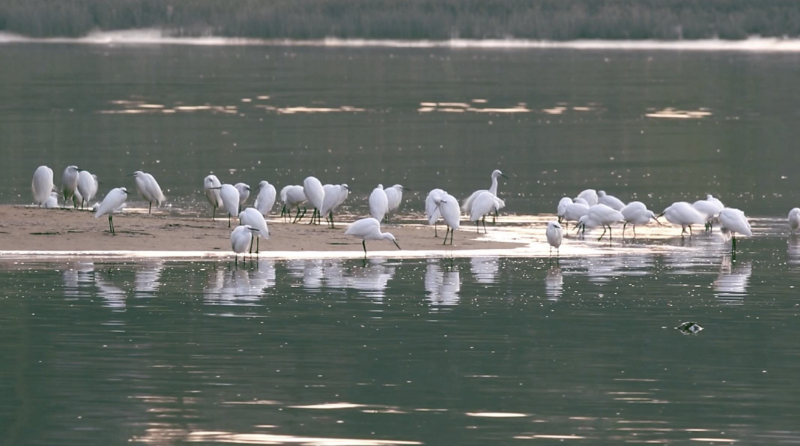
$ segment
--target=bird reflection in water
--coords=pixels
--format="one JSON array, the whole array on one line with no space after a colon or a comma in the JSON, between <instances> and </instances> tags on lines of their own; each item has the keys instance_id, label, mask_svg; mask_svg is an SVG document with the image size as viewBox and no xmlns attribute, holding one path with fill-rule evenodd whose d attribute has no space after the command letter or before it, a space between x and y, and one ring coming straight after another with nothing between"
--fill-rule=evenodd
<instances>
[{"instance_id":1,"label":"bird reflection in water","mask_svg":"<svg viewBox=\"0 0 800 446\"><path fill-rule=\"evenodd\" d=\"M158 289L160 285L160 279L163 269L163 260L150 263L145 263L139 266L135 271L134 283L135 297L142 298L152 297Z\"/></svg>"},{"instance_id":2,"label":"bird reflection in water","mask_svg":"<svg viewBox=\"0 0 800 446\"><path fill-rule=\"evenodd\" d=\"M263 295L264 291L275 286L276 280L276 275L274 261L270 260L259 260L253 268L243 269L217 269L210 272L204 292L204 297L207 303L228 305L249 304L260 299Z\"/></svg>"},{"instance_id":3,"label":"bird reflection in water","mask_svg":"<svg viewBox=\"0 0 800 446\"><path fill-rule=\"evenodd\" d=\"M436 306L450 306L457 305L460 300L459 294L461 285L459 271L451 266L445 266L444 269L439 265L439 261L434 259L429 259L428 262L424 281L428 299L431 305Z\"/></svg>"},{"instance_id":4,"label":"bird reflection in water","mask_svg":"<svg viewBox=\"0 0 800 446\"><path fill-rule=\"evenodd\" d=\"M71 265L63 272L64 292L64 296L75 297L79 297L85 294L88 295L87 290L94 282L94 274L95 266L93 262L78 262Z\"/></svg>"},{"instance_id":5,"label":"bird reflection in water","mask_svg":"<svg viewBox=\"0 0 800 446\"><path fill-rule=\"evenodd\" d=\"M792 265L800 265L800 236L792 235L788 240L787 247L788 263Z\"/></svg>"},{"instance_id":6,"label":"bird reflection in water","mask_svg":"<svg viewBox=\"0 0 800 446\"><path fill-rule=\"evenodd\" d=\"M745 296L750 277L752 273L752 265L750 261L744 262L734 264L730 255L723 256L719 277L713 283L716 296L722 302L733 305L741 305Z\"/></svg>"},{"instance_id":7,"label":"bird reflection in water","mask_svg":"<svg viewBox=\"0 0 800 446\"><path fill-rule=\"evenodd\" d=\"M563 293L563 277L560 267L556 265L550 268L545 279L545 292L548 300L555 302L559 300Z\"/></svg>"},{"instance_id":8,"label":"bird reflection in water","mask_svg":"<svg viewBox=\"0 0 800 446\"><path fill-rule=\"evenodd\" d=\"M477 283L490 284L495 283L499 269L499 259L496 257L474 257L470 259L471 265L471 271Z\"/></svg>"}]
</instances>

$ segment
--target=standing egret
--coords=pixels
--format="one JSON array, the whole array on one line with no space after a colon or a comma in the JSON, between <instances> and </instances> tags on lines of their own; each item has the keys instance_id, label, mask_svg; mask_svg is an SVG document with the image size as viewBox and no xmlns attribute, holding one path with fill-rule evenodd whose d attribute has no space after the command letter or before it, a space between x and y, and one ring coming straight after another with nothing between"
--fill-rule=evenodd
<instances>
[{"instance_id":1,"label":"standing egret","mask_svg":"<svg viewBox=\"0 0 800 446\"><path fill-rule=\"evenodd\" d=\"M228 214L228 227L231 228L231 217L238 217L239 213L240 199L239 191L236 187L229 184L223 184L219 189L221 200Z\"/></svg>"},{"instance_id":2,"label":"standing egret","mask_svg":"<svg viewBox=\"0 0 800 446\"><path fill-rule=\"evenodd\" d=\"M80 170L77 166L71 165L65 169L62 175L62 192L65 208L67 204L67 200L72 199L73 201L73 207L77 207L77 201L75 197L75 192L77 188Z\"/></svg>"},{"instance_id":3,"label":"standing egret","mask_svg":"<svg viewBox=\"0 0 800 446\"><path fill-rule=\"evenodd\" d=\"M484 228L484 233L487 233L485 225L485 215L489 214L497 210L502 202L494 195L488 191L483 191L473 201L471 206L470 221L475 222L476 226L476 230L479 234L479 222L482 221Z\"/></svg>"},{"instance_id":4,"label":"standing egret","mask_svg":"<svg viewBox=\"0 0 800 446\"><path fill-rule=\"evenodd\" d=\"M251 245L253 237L253 233L259 230L248 225L237 226L232 232L230 237L231 241L231 245L232 249L235 254L235 263L238 264L238 254L245 254L249 246Z\"/></svg>"},{"instance_id":5,"label":"standing egret","mask_svg":"<svg viewBox=\"0 0 800 446\"><path fill-rule=\"evenodd\" d=\"M636 238L635 225L646 225L651 219L656 221L659 225L661 224L653 212L647 209L646 205L638 201L632 201L620 211L624 218L625 222L623 226L623 237L624 237L627 224L632 224L634 236Z\"/></svg>"},{"instance_id":6,"label":"standing egret","mask_svg":"<svg viewBox=\"0 0 800 446\"><path fill-rule=\"evenodd\" d=\"M550 255L552 255L552 249L555 248L557 249L557 254L560 253L560 246L562 242L563 237L563 233L562 228L558 222L552 221L548 223L546 231L546 237L548 242L550 246Z\"/></svg>"},{"instance_id":7,"label":"standing egret","mask_svg":"<svg viewBox=\"0 0 800 446\"><path fill-rule=\"evenodd\" d=\"M246 208L239 213L239 220L241 225L249 226L257 230L256 244L257 254L260 252L260 248L259 244L260 238L269 239L269 232L267 224L261 212L254 208ZM252 243L251 241L250 252L252 255Z\"/></svg>"},{"instance_id":8,"label":"standing egret","mask_svg":"<svg viewBox=\"0 0 800 446\"><path fill-rule=\"evenodd\" d=\"M154 201L158 208L165 199L164 195L158 183L151 174L140 171L137 171L129 175L134 177L135 183L138 191L141 197L146 200L149 204L148 214L150 214L152 210L152 205Z\"/></svg>"},{"instance_id":9,"label":"standing egret","mask_svg":"<svg viewBox=\"0 0 800 446\"><path fill-rule=\"evenodd\" d=\"M789 213L788 217L788 221L790 228L792 234L795 234L798 229L800 229L800 208L793 208Z\"/></svg>"},{"instance_id":10,"label":"standing egret","mask_svg":"<svg viewBox=\"0 0 800 446\"><path fill-rule=\"evenodd\" d=\"M220 195L220 191L221 183L215 175L207 175L204 180L204 191L208 201L211 205L213 209L212 220L215 219L216 212L219 207L223 205Z\"/></svg>"},{"instance_id":11,"label":"standing egret","mask_svg":"<svg viewBox=\"0 0 800 446\"><path fill-rule=\"evenodd\" d=\"M322 215L326 215L326 219L329 223L331 228L335 228L333 213L348 197L350 190L348 184L343 184L339 185L324 185L325 194L321 211Z\"/></svg>"},{"instance_id":12,"label":"standing egret","mask_svg":"<svg viewBox=\"0 0 800 446\"><path fill-rule=\"evenodd\" d=\"M250 194L251 189L249 185L240 182L234 185L239 194L238 212L241 212L246 201Z\"/></svg>"},{"instance_id":13,"label":"standing egret","mask_svg":"<svg viewBox=\"0 0 800 446\"><path fill-rule=\"evenodd\" d=\"M736 251L736 240L735 236L737 233L747 237L752 236L752 233L750 225L745 215L741 210L733 208L725 208L719 213L720 229L724 235L731 233L732 237L732 251Z\"/></svg>"},{"instance_id":14,"label":"standing egret","mask_svg":"<svg viewBox=\"0 0 800 446\"><path fill-rule=\"evenodd\" d=\"M255 203L255 208L266 218L274 206L276 198L276 191L275 187L266 181L260 181L258 189L258 194Z\"/></svg>"},{"instance_id":15,"label":"standing egret","mask_svg":"<svg viewBox=\"0 0 800 446\"><path fill-rule=\"evenodd\" d=\"M445 236L443 244L446 244L448 231L450 235L450 244L453 245L453 239L454 231L459 229L460 225L460 208L457 199L452 195L445 193L438 198L439 203L438 204L441 215L448 229Z\"/></svg>"},{"instance_id":16,"label":"standing egret","mask_svg":"<svg viewBox=\"0 0 800 446\"><path fill-rule=\"evenodd\" d=\"M346 235L350 235L362 239L362 245L364 250L365 258L367 257L366 240L391 240L399 250L400 248L394 236L390 233L381 232L379 220L374 218L365 218L356 221L349 226L345 233Z\"/></svg>"},{"instance_id":17,"label":"standing egret","mask_svg":"<svg viewBox=\"0 0 800 446\"><path fill-rule=\"evenodd\" d=\"M32 192L34 203L41 207L49 199L54 188L53 177L53 170L46 166L39 166L34 173L32 181Z\"/></svg>"},{"instance_id":18,"label":"standing egret","mask_svg":"<svg viewBox=\"0 0 800 446\"><path fill-rule=\"evenodd\" d=\"M402 195L405 189L402 185L396 184L389 188L385 189L385 193L387 197L387 201L388 205L386 218L388 224L389 220L389 215L397 212L402 201Z\"/></svg>"},{"instance_id":19,"label":"standing egret","mask_svg":"<svg viewBox=\"0 0 800 446\"><path fill-rule=\"evenodd\" d=\"M577 197L586 201L589 206L597 205L599 199L598 195L594 189L588 189L581 192Z\"/></svg>"},{"instance_id":20,"label":"standing egret","mask_svg":"<svg viewBox=\"0 0 800 446\"><path fill-rule=\"evenodd\" d=\"M707 231L713 229L712 222L718 218L718 214L725 206L718 200L709 195L706 200L698 200L691 205L698 211L705 216L705 228Z\"/></svg>"},{"instance_id":21,"label":"standing egret","mask_svg":"<svg viewBox=\"0 0 800 446\"><path fill-rule=\"evenodd\" d=\"M567 206L574 203L572 199L568 197L563 197L559 202L557 208L557 213L558 221L560 224L562 220L566 211Z\"/></svg>"},{"instance_id":22,"label":"standing egret","mask_svg":"<svg viewBox=\"0 0 800 446\"><path fill-rule=\"evenodd\" d=\"M692 230L691 226L695 224L706 224L706 216L698 211L690 204L686 202L675 202L664 210L659 216L664 216L671 224L683 226L681 236L683 236L688 225L690 236L692 235Z\"/></svg>"},{"instance_id":23,"label":"standing egret","mask_svg":"<svg viewBox=\"0 0 800 446\"><path fill-rule=\"evenodd\" d=\"M325 195L325 191L320 181L316 177L310 176L304 180L303 185L305 195L308 201L314 208L311 219L310 224L319 224L320 220L319 218L321 214L320 212L323 206Z\"/></svg>"},{"instance_id":24,"label":"standing egret","mask_svg":"<svg viewBox=\"0 0 800 446\"><path fill-rule=\"evenodd\" d=\"M625 207L625 203L620 200L614 196L608 195L602 190L598 192L598 204L603 204L615 210L620 211Z\"/></svg>"},{"instance_id":25,"label":"standing egret","mask_svg":"<svg viewBox=\"0 0 800 446\"><path fill-rule=\"evenodd\" d=\"M436 224L441 216L441 213L437 202L446 192L438 188L430 191L425 202L425 208L427 223L429 225L434 225L435 229L435 237L438 237Z\"/></svg>"},{"instance_id":26,"label":"standing egret","mask_svg":"<svg viewBox=\"0 0 800 446\"><path fill-rule=\"evenodd\" d=\"M590 229L601 225L604 229L603 233L598 239L598 241L602 239L605 234L607 229L609 233L609 239L612 239L612 231L611 224L624 221L624 216L618 211L613 209L606 205L598 204L589 207L588 213L579 220L579 228L583 227L583 233L588 225Z\"/></svg>"},{"instance_id":27,"label":"standing egret","mask_svg":"<svg viewBox=\"0 0 800 446\"><path fill-rule=\"evenodd\" d=\"M299 206L307 201L303 186L293 185L286 190L286 196L285 200L286 214L291 218L291 207L297 207L297 212L293 221L295 223L303 218L306 212L305 205L301 216Z\"/></svg>"},{"instance_id":28,"label":"standing egret","mask_svg":"<svg viewBox=\"0 0 800 446\"><path fill-rule=\"evenodd\" d=\"M370 216L382 222L384 217L388 211L388 199L383 187L380 183L372 192L369 197Z\"/></svg>"},{"instance_id":29,"label":"standing egret","mask_svg":"<svg viewBox=\"0 0 800 446\"><path fill-rule=\"evenodd\" d=\"M124 205L127 198L128 193L125 187L113 189L107 194L96 210L94 218L98 218L104 215L108 215L109 226L111 234L115 234L115 231L113 223L113 213Z\"/></svg>"},{"instance_id":30,"label":"standing egret","mask_svg":"<svg viewBox=\"0 0 800 446\"><path fill-rule=\"evenodd\" d=\"M95 196L98 190L99 185L96 176L85 170L80 170L77 188L78 193L81 197L80 203L83 210L85 204L87 207L91 201Z\"/></svg>"},{"instance_id":31,"label":"standing egret","mask_svg":"<svg viewBox=\"0 0 800 446\"><path fill-rule=\"evenodd\" d=\"M567 229L570 221L578 222L580 218L588 214L589 210L589 206L585 204L576 202L566 206L562 220L566 223Z\"/></svg>"},{"instance_id":32,"label":"standing egret","mask_svg":"<svg viewBox=\"0 0 800 446\"><path fill-rule=\"evenodd\" d=\"M487 190L476 190L471 196L466 199L462 205L462 209L466 214L471 215L472 211L473 203L482 192L490 192L492 195L497 196L498 184L498 177L502 177L507 179L509 178L499 170L494 170L491 175L491 187ZM503 205L496 209L494 217L496 220L497 214L497 210L505 206L503 201Z\"/></svg>"},{"instance_id":33,"label":"standing egret","mask_svg":"<svg viewBox=\"0 0 800 446\"><path fill-rule=\"evenodd\" d=\"M279 197L280 202L282 205L281 217L285 217L287 212L287 208L286 203L287 191L294 185L287 185L282 188L280 192Z\"/></svg>"}]
</instances>

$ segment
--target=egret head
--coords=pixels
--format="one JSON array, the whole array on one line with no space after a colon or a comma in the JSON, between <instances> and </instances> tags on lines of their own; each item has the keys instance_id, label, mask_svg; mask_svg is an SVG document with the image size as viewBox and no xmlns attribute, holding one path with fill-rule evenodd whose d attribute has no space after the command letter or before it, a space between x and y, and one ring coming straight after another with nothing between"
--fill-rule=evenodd
<instances>
[{"instance_id":1,"label":"egret head","mask_svg":"<svg viewBox=\"0 0 800 446\"><path fill-rule=\"evenodd\" d=\"M606 196L606 195L605 191L601 190L599 191L598 192L598 197L602 197Z\"/></svg>"},{"instance_id":2,"label":"egret head","mask_svg":"<svg viewBox=\"0 0 800 446\"><path fill-rule=\"evenodd\" d=\"M377 187L379 189L384 189L383 185L382 184L378 184Z\"/></svg>"},{"instance_id":3,"label":"egret head","mask_svg":"<svg viewBox=\"0 0 800 446\"><path fill-rule=\"evenodd\" d=\"M393 188L401 191L405 190L403 186L399 184L396 184L391 187Z\"/></svg>"},{"instance_id":4,"label":"egret head","mask_svg":"<svg viewBox=\"0 0 800 446\"><path fill-rule=\"evenodd\" d=\"M74 165L71 165L67 167L66 170L70 171L74 171L76 172L81 170L76 166Z\"/></svg>"},{"instance_id":5,"label":"egret head","mask_svg":"<svg viewBox=\"0 0 800 446\"><path fill-rule=\"evenodd\" d=\"M126 193L124 194L128 194L128 192L126 188L124 187L120 187L122 188L119 188L121 192Z\"/></svg>"},{"instance_id":6,"label":"egret head","mask_svg":"<svg viewBox=\"0 0 800 446\"><path fill-rule=\"evenodd\" d=\"M261 181L259 184L259 189L264 188L265 188L270 185L269 184L267 181Z\"/></svg>"},{"instance_id":7,"label":"egret head","mask_svg":"<svg viewBox=\"0 0 800 446\"><path fill-rule=\"evenodd\" d=\"M383 233L382 236L384 239L391 240L395 245L398 249L401 249L399 245L396 240L396 239L393 235L393 234L386 232L388 233Z\"/></svg>"},{"instance_id":8,"label":"egret head","mask_svg":"<svg viewBox=\"0 0 800 446\"><path fill-rule=\"evenodd\" d=\"M349 191L351 190L347 184L345 183L341 184L340 186L343 188Z\"/></svg>"},{"instance_id":9,"label":"egret head","mask_svg":"<svg viewBox=\"0 0 800 446\"><path fill-rule=\"evenodd\" d=\"M127 176L131 176L135 178L138 178L144 175L145 174L141 171L137 171L132 173L127 175Z\"/></svg>"},{"instance_id":10,"label":"egret head","mask_svg":"<svg viewBox=\"0 0 800 446\"><path fill-rule=\"evenodd\" d=\"M551 221L551 222L548 223L548 229L556 229L561 230L562 228L559 223Z\"/></svg>"},{"instance_id":11,"label":"egret head","mask_svg":"<svg viewBox=\"0 0 800 446\"><path fill-rule=\"evenodd\" d=\"M508 177L499 170L494 170L492 173L492 178L502 177L508 179Z\"/></svg>"}]
</instances>

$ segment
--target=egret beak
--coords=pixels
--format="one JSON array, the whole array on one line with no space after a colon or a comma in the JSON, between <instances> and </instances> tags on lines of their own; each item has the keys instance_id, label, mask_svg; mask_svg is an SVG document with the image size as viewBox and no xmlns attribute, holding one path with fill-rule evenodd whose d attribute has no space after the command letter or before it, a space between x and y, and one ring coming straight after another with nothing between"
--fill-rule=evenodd
<instances>
[{"instance_id":1,"label":"egret beak","mask_svg":"<svg viewBox=\"0 0 800 446\"><path fill-rule=\"evenodd\" d=\"M211 187L208 189L221 189L221 186L217 187Z\"/></svg>"},{"instance_id":2,"label":"egret beak","mask_svg":"<svg viewBox=\"0 0 800 446\"><path fill-rule=\"evenodd\" d=\"M124 176L129 177L136 175L135 174L135 173L131 173Z\"/></svg>"},{"instance_id":3,"label":"egret beak","mask_svg":"<svg viewBox=\"0 0 800 446\"><path fill-rule=\"evenodd\" d=\"M248 186L244 188L247 189L245 190L251 191L251 188Z\"/></svg>"},{"instance_id":4,"label":"egret beak","mask_svg":"<svg viewBox=\"0 0 800 446\"><path fill-rule=\"evenodd\" d=\"M350 187L348 186L344 186L346 190L347 189L348 191L352 191Z\"/></svg>"},{"instance_id":5,"label":"egret beak","mask_svg":"<svg viewBox=\"0 0 800 446\"><path fill-rule=\"evenodd\" d=\"M412 189L411 188L403 187L402 189L405 191L412 191Z\"/></svg>"},{"instance_id":6,"label":"egret beak","mask_svg":"<svg viewBox=\"0 0 800 446\"><path fill-rule=\"evenodd\" d=\"M256 228L252 228L252 227L248 229L254 232L258 232L259 230Z\"/></svg>"},{"instance_id":7,"label":"egret beak","mask_svg":"<svg viewBox=\"0 0 800 446\"><path fill-rule=\"evenodd\" d=\"M501 176L506 179L511 179L506 175L501 173L500 176Z\"/></svg>"},{"instance_id":8,"label":"egret beak","mask_svg":"<svg viewBox=\"0 0 800 446\"><path fill-rule=\"evenodd\" d=\"M130 193L126 190L123 190L123 191L126 195Z\"/></svg>"},{"instance_id":9,"label":"egret beak","mask_svg":"<svg viewBox=\"0 0 800 446\"><path fill-rule=\"evenodd\" d=\"M663 212L656 217L657 218L662 217L665 213Z\"/></svg>"},{"instance_id":10,"label":"egret beak","mask_svg":"<svg viewBox=\"0 0 800 446\"><path fill-rule=\"evenodd\" d=\"M401 250L401 249L398 243L394 240L393 241L393 242L398 249Z\"/></svg>"},{"instance_id":11,"label":"egret beak","mask_svg":"<svg viewBox=\"0 0 800 446\"><path fill-rule=\"evenodd\" d=\"M658 217L653 217L653 220L657 222L660 226L664 226L663 225L658 219Z\"/></svg>"}]
</instances>

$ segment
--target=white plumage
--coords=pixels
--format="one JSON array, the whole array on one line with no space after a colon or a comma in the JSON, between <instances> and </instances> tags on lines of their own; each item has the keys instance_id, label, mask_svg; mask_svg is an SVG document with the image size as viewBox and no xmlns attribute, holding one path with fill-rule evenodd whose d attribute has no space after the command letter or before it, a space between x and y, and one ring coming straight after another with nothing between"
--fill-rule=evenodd
<instances>
[{"instance_id":1,"label":"white plumage","mask_svg":"<svg viewBox=\"0 0 800 446\"><path fill-rule=\"evenodd\" d=\"M474 192L464 201L462 205L462 209L466 214L471 215L472 211L473 203L482 192L490 192L492 195L497 196L498 188L498 177L502 177L507 179L508 177L499 170L494 170L491 175L491 187L487 190L478 190ZM504 208L504 201L503 206Z\"/></svg>"},{"instance_id":2,"label":"white plumage","mask_svg":"<svg viewBox=\"0 0 800 446\"><path fill-rule=\"evenodd\" d=\"M79 170L77 166L73 165L66 167L62 175L62 193L66 207L66 201L73 198L73 206L77 208L78 200L75 196L79 175Z\"/></svg>"},{"instance_id":3,"label":"white plumage","mask_svg":"<svg viewBox=\"0 0 800 446\"><path fill-rule=\"evenodd\" d=\"M427 224L435 226L435 236L438 237L438 234L436 224L441 216L441 213L437 203L446 192L438 188L430 191L426 198L425 205L425 209Z\"/></svg>"},{"instance_id":4,"label":"white plumage","mask_svg":"<svg viewBox=\"0 0 800 446\"><path fill-rule=\"evenodd\" d=\"M80 170L77 188L78 193L81 197L81 208L90 203L97 193L99 185L96 176L85 170Z\"/></svg>"},{"instance_id":5,"label":"white plumage","mask_svg":"<svg viewBox=\"0 0 800 446\"><path fill-rule=\"evenodd\" d=\"M223 184L220 189L220 198L228 214L229 226L230 228L230 217L238 217L239 213L240 197L238 189L236 187L229 184Z\"/></svg>"},{"instance_id":6,"label":"white plumage","mask_svg":"<svg viewBox=\"0 0 800 446\"><path fill-rule=\"evenodd\" d=\"M213 209L213 214L212 218L215 218L215 216L217 209L222 207L223 205L220 195L220 191L221 183L215 175L209 175L205 177L203 185L205 194L209 203L210 203Z\"/></svg>"},{"instance_id":7,"label":"white plumage","mask_svg":"<svg viewBox=\"0 0 800 446\"><path fill-rule=\"evenodd\" d=\"M309 203L313 206L314 210L312 215L310 224L318 223L321 210L322 209L325 196L325 191L320 181L316 177L310 176L304 180L303 186L305 194Z\"/></svg>"},{"instance_id":8,"label":"white plumage","mask_svg":"<svg viewBox=\"0 0 800 446\"><path fill-rule=\"evenodd\" d=\"M453 244L453 239L454 231L459 229L460 225L460 220L461 214L459 205L457 199L450 194L444 193L437 198L440 212L443 219L448 228L451 244ZM443 243L444 245L447 240L447 232Z\"/></svg>"},{"instance_id":9,"label":"white plumage","mask_svg":"<svg viewBox=\"0 0 800 446\"><path fill-rule=\"evenodd\" d=\"M587 204L579 203L575 202L566 206L562 220L568 223L571 221L578 222L580 218L588 214L589 210L589 206Z\"/></svg>"},{"instance_id":10,"label":"white plumage","mask_svg":"<svg viewBox=\"0 0 800 446\"><path fill-rule=\"evenodd\" d=\"M303 186L295 185L285 187L285 197L284 204L286 208L286 214L290 216L292 206L293 207L297 207L297 212L294 221L297 221L303 217L306 211L304 207L303 214L300 216L300 205L307 201Z\"/></svg>"},{"instance_id":11,"label":"white plumage","mask_svg":"<svg viewBox=\"0 0 800 446\"><path fill-rule=\"evenodd\" d=\"M274 206L276 198L276 191L275 187L266 181L261 181L258 188L259 192L255 201L255 208L266 218Z\"/></svg>"},{"instance_id":12,"label":"white plumage","mask_svg":"<svg viewBox=\"0 0 800 446\"><path fill-rule=\"evenodd\" d=\"M165 198L161 188L157 181L151 174L140 171L136 171L133 175L136 186L140 196L149 203L149 208L148 213L150 213L152 209L152 204L156 203L157 208L161 205Z\"/></svg>"},{"instance_id":13,"label":"white plumage","mask_svg":"<svg viewBox=\"0 0 800 446\"><path fill-rule=\"evenodd\" d=\"M369 197L370 216L378 221L381 222L388 211L388 199L383 187L380 183L372 192Z\"/></svg>"},{"instance_id":14,"label":"white plumage","mask_svg":"<svg viewBox=\"0 0 800 446\"><path fill-rule=\"evenodd\" d=\"M48 199L49 199L54 188L53 170L46 166L39 166L34 173L32 181L32 192L34 203L42 207Z\"/></svg>"},{"instance_id":15,"label":"white plumage","mask_svg":"<svg viewBox=\"0 0 800 446\"><path fill-rule=\"evenodd\" d=\"M396 184L384 190L387 197L387 214L395 214L399 208L402 201L402 196L404 189L403 185Z\"/></svg>"},{"instance_id":16,"label":"white plumage","mask_svg":"<svg viewBox=\"0 0 800 446\"><path fill-rule=\"evenodd\" d=\"M628 204L620 211L624 218L625 222L623 229L623 237L626 226L629 224L633 225L634 238L636 234L635 229L636 225L646 225L651 219L659 222L653 212L647 209L646 205L638 201L633 201Z\"/></svg>"},{"instance_id":17,"label":"white plumage","mask_svg":"<svg viewBox=\"0 0 800 446\"><path fill-rule=\"evenodd\" d=\"M257 231L257 243L260 238L269 239L269 232L267 224L261 212L254 208L247 208L239 213L239 220L241 225L249 226ZM261 250L257 244L257 246L257 253ZM250 251L252 254L252 245Z\"/></svg>"},{"instance_id":18,"label":"white plumage","mask_svg":"<svg viewBox=\"0 0 800 446\"><path fill-rule=\"evenodd\" d=\"M379 219L371 218L365 218L356 221L349 226L345 233L346 235L350 235L362 239L362 244L366 258L367 253L366 244L365 245L366 240L391 240L399 250L400 248L394 236L390 233L381 232Z\"/></svg>"},{"instance_id":19,"label":"white plumage","mask_svg":"<svg viewBox=\"0 0 800 446\"><path fill-rule=\"evenodd\" d=\"M551 252L552 248L556 248L558 252L563 239L563 233L562 228L559 223L552 221L548 223L546 231L546 237L550 247Z\"/></svg>"},{"instance_id":20,"label":"white plumage","mask_svg":"<svg viewBox=\"0 0 800 446\"><path fill-rule=\"evenodd\" d=\"M476 229L479 233L479 220L484 219L484 231L486 234L485 221L485 215L486 215L495 211L500 207L500 201L490 191L483 191L474 200L471 206L470 221L475 222L476 224Z\"/></svg>"},{"instance_id":21,"label":"white plumage","mask_svg":"<svg viewBox=\"0 0 800 446\"><path fill-rule=\"evenodd\" d=\"M594 189L588 189L581 192L577 197L578 198L585 200L588 205L591 206L598 204L598 195Z\"/></svg>"},{"instance_id":22,"label":"white plumage","mask_svg":"<svg viewBox=\"0 0 800 446\"><path fill-rule=\"evenodd\" d=\"M598 204L602 204L607 206L615 210L619 211L625 207L625 203L620 200L614 196L608 195L607 196L606 192L602 190L598 192Z\"/></svg>"},{"instance_id":23,"label":"white plumage","mask_svg":"<svg viewBox=\"0 0 800 446\"><path fill-rule=\"evenodd\" d=\"M606 227L608 230L611 238L611 224L624 221L624 216L618 211L602 204L598 204L589 207L588 213L579 220L579 225L583 227L585 232L586 227L590 228L601 226L605 229L598 240L602 239L606 232Z\"/></svg>"},{"instance_id":24,"label":"white plumage","mask_svg":"<svg viewBox=\"0 0 800 446\"><path fill-rule=\"evenodd\" d=\"M739 234L747 237L752 236L752 232L751 227L745 215L741 210L733 208L723 208L719 215L720 228L724 235L732 232L732 249L736 250L736 240L735 235Z\"/></svg>"},{"instance_id":25,"label":"white plumage","mask_svg":"<svg viewBox=\"0 0 800 446\"><path fill-rule=\"evenodd\" d=\"M559 222L560 223L563 218L566 211L567 206L574 203L572 199L568 197L563 197L559 202L557 208L557 215Z\"/></svg>"},{"instance_id":26,"label":"white plumage","mask_svg":"<svg viewBox=\"0 0 800 446\"><path fill-rule=\"evenodd\" d=\"M342 205L349 195L349 187L347 184L333 185L328 184L323 186L325 193L321 212L329 222L331 228L334 228L333 213L338 207Z\"/></svg>"},{"instance_id":27,"label":"white plumage","mask_svg":"<svg viewBox=\"0 0 800 446\"><path fill-rule=\"evenodd\" d=\"M43 206L45 208L57 208L58 206L58 193L56 192L52 192L50 196L44 203Z\"/></svg>"},{"instance_id":28,"label":"white plumage","mask_svg":"<svg viewBox=\"0 0 800 446\"><path fill-rule=\"evenodd\" d=\"M96 209L94 218L98 218L104 215L108 215L110 232L115 235L115 230L113 224L113 214L115 211L123 206L127 198L128 193L126 187L112 189L109 193L108 193Z\"/></svg>"},{"instance_id":29,"label":"white plumage","mask_svg":"<svg viewBox=\"0 0 800 446\"><path fill-rule=\"evenodd\" d=\"M255 229L247 225L237 226L232 232L230 237L231 241L231 245L232 249L235 254L236 261L238 262L238 254L245 254L252 242Z\"/></svg>"},{"instance_id":30,"label":"white plumage","mask_svg":"<svg viewBox=\"0 0 800 446\"><path fill-rule=\"evenodd\" d=\"M250 186L245 183L240 182L234 185L239 194L239 198L238 209L240 213L250 194L251 189Z\"/></svg>"},{"instance_id":31,"label":"white plumage","mask_svg":"<svg viewBox=\"0 0 800 446\"><path fill-rule=\"evenodd\" d=\"M788 215L788 221L790 229L793 235L800 227L800 208L793 208Z\"/></svg>"},{"instance_id":32,"label":"white plumage","mask_svg":"<svg viewBox=\"0 0 800 446\"><path fill-rule=\"evenodd\" d=\"M681 236L686 232L686 228L688 227L691 235L692 230L691 226L695 224L706 224L706 216L698 211L690 204L686 202L677 202L666 208L662 214L671 224L683 226Z\"/></svg>"}]
</instances>

